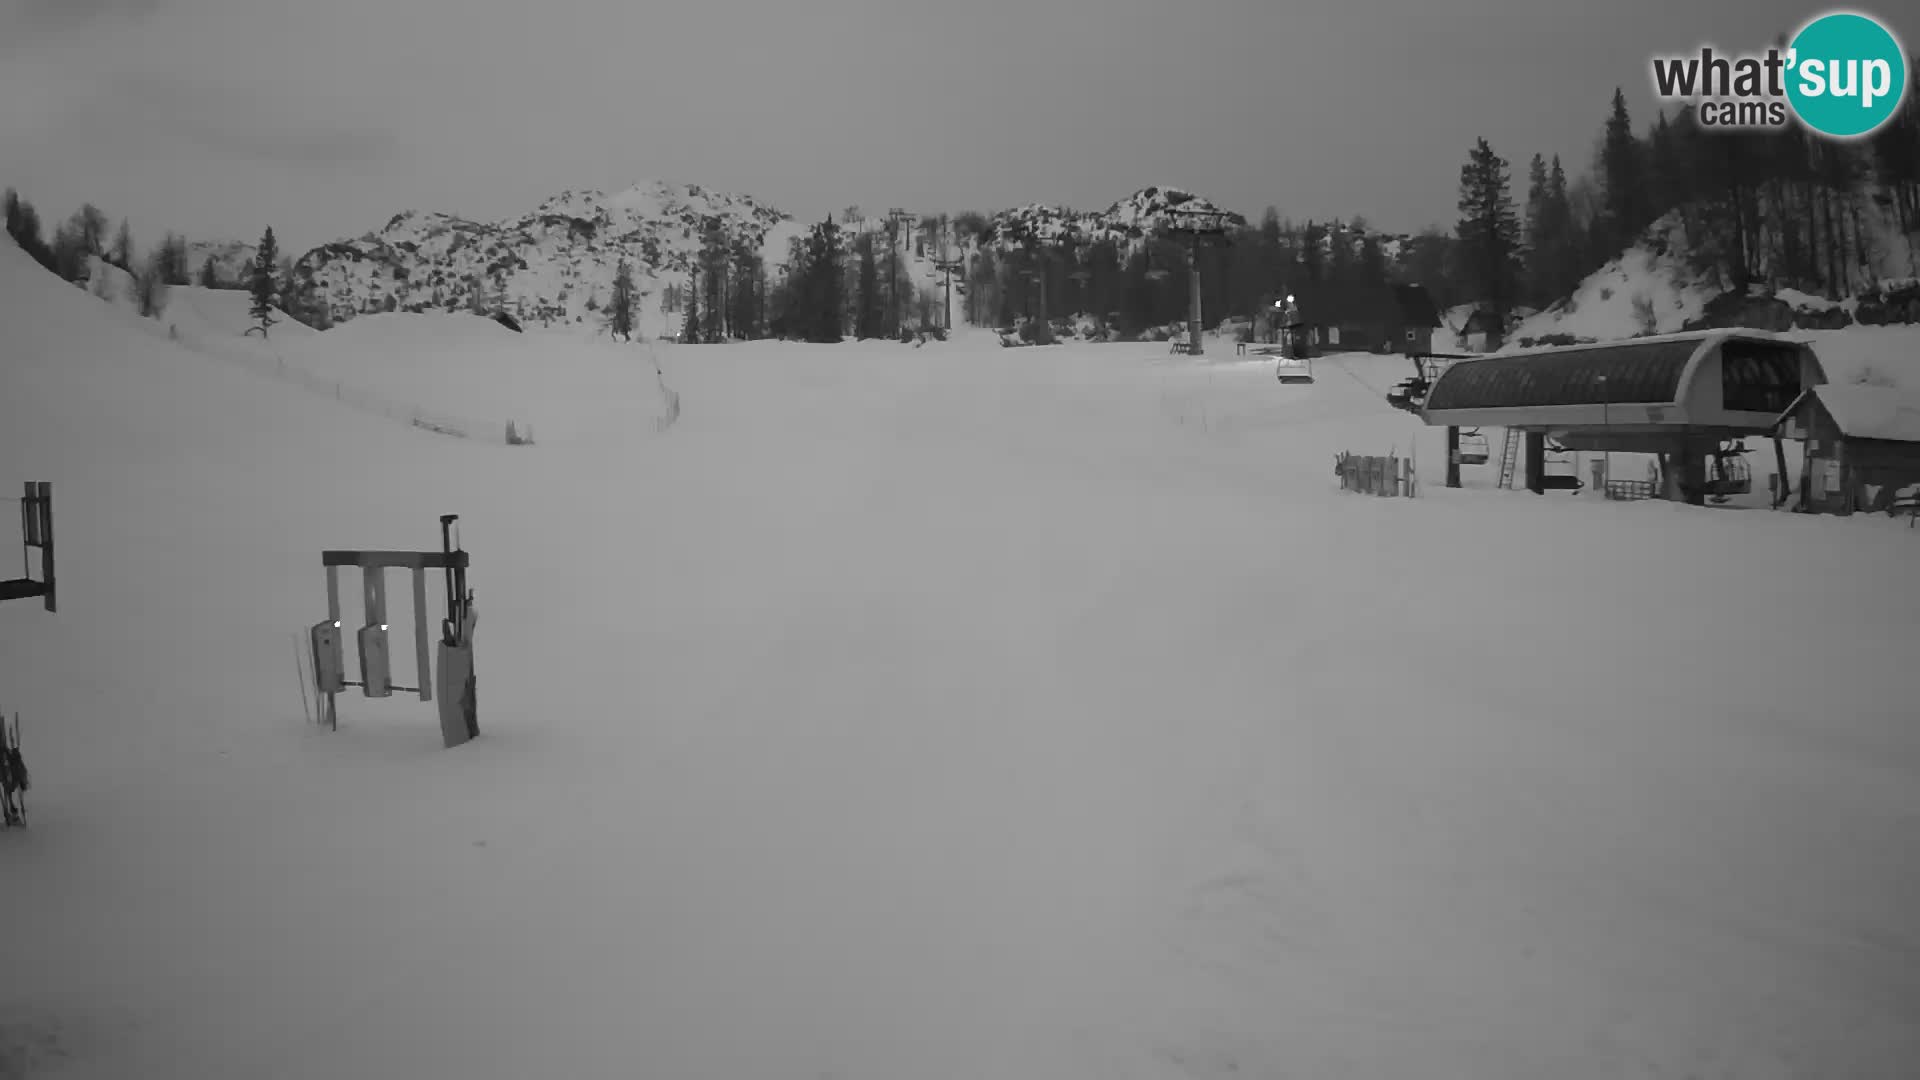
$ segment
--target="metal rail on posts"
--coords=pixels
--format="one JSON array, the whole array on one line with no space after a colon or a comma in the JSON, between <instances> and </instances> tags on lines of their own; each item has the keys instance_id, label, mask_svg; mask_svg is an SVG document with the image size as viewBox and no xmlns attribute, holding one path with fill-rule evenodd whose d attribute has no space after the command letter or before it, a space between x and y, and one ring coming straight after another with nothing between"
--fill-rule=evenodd
<instances>
[{"instance_id":1,"label":"metal rail on posts","mask_svg":"<svg viewBox=\"0 0 1920 1080\"><path fill-rule=\"evenodd\" d=\"M47 612L57 612L53 521L51 484L47 482L26 482L20 505L23 570L21 578L0 580L0 601L40 597ZM36 580L31 574L30 551L34 547L40 551L40 576Z\"/></svg>"},{"instance_id":2,"label":"metal rail on posts","mask_svg":"<svg viewBox=\"0 0 1920 1080\"><path fill-rule=\"evenodd\" d=\"M321 553L326 575L328 618L309 629L314 691L323 698L318 713L321 724L338 729L337 696L348 687L357 685L368 698L391 697L395 691L416 693L423 702L438 698L443 744L450 749L478 736L471 638L477 621L466 579L469 555L458 547L454 526L458 515L441 516L442 551L326 550ZM393 684L386 604L385 571L394 568L411 569L417 685L410 687ZM338 571L345 566L361 568L365 624L356 632L360 679L350 682L346 677ZM441 569L445 579L445 617L441 621L437 674L429 645L426 570Z\"/></svg>"}]
</instances>

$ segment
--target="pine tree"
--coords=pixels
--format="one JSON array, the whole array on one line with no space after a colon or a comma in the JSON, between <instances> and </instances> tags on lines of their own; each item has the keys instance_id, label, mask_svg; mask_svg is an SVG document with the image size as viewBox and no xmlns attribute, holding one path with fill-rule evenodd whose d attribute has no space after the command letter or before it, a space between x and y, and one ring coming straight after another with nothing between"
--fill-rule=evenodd
<instances>
[{"instance_id":1,"label":"pine tree","mask_svg":"<svg viewBox=\"0 0 1920 1080\"><path fill-rule=\"evenodd\" d=\"M75 221L70 220L56 227L50 247L54 263L54 272L67 282L78 282L86 275L88 253L85 247L84 238Z\"/></svg>"},{"instance_id":2,"label":"pine tree","mask_svg":"<svg viewBox=\"0 0 1920 1080\"><path fill-rule=\"evenodd\" d=\"M1543 306L1554 298L1554 260L1553 239L1549 233L1549 213L1547 206L1550 195L1550 176L1546 159L1537 152L1530 161L1524 228L1525 295L1531 304Z\"/></svg>"},{"instance_id":3,"label":"pine tree","mask_svg":"<svg viewBox=\"0 0 1920 1080\"><path fill-rule=\"evenodd\" d=\"M618 264L605 316L610 335L622 341L630 341L634 330L635 312L638 297L631 264L623 257Z\"/></svg>"},{"instance_id":4,"label":"pine tree","mask_svg":"<svg viewBox=\"0 0 1920 1080\"><path fill-rule=\"evenodd\" d=\"M252 301L249 314L256 324L247 332L258 331L263 338L268 338L271 325L276 324L275 308L280 292L276 277L279 260L278 247L272 228L268 227L264 232L252 264L249 288Z\"/></svg>"},{"instance_id":5,"label":"pine tree","mask_svg":"<svg viewBox=\"0 0 1920 1080\"><path fill-rule=\"evenodd\" d=\"M683 321L681 339L686 344L699 344L702 340L702 328L698 282L699 272L697 262L690 267L689 273L691 281L687 289L683 310Z\"/></svg>"},{"instance_id":6,"label":"pine tree","mask_svg":"<svg viewBox=\"0 0 1920 1080\"><path fill-rule=\"evenodd\" d=\"M1759 193L1762 156L1775 149L1767 144L1780 136L1772 132L1758 134L1740 131L1720 131L1694 140L1688 167L1697 180L1701 204L1689 253L1698 269L1717 268L1724 272L1733 291L1744 293L1755 278L1756 228L1760 220Z\"/></svg>"},{"instance_id":7,"label":"pine tree","mask_svg":"<svg viewBox=\"0 0 1920 1080\"><path fill-rule=\"evenodd\" d=\"M220 288L220 283L213 256L209 255L204 261L201 269L200 280L200 286L209 289Z\"/></svg>"},{"instance_id":8,"label":"pine tree","mask_svg":"<svg viewBox=\"0 0 1920 1080\"><path fill-rule=\"evenodd\" d=\"M811 278L807 283L807 304L808 340L817 343L837 343L844 340L845 320L844 261L840 243L840 228L829 218L814 227L810 235L808 264Z\"/></svg>"},{"instance_id":9,"label":"pine tree","mask_svg":"<svg viewBox=\"0 0 1920 1080\"><path fill-rule=\"evenodd\" d=\"M1310 220L1304 227L1301 237L1300 266L1304 279L1309 282L1325 281L1327 277L1327 232L1326 227Z\"/></svg>"},{"instance_id":10,"label":"pine tree","mask_svg":"<svg viewBox=\"0 0 1920 1080\"><path fill-rule=\"evenodd\" d=\"M103 256L106 252L107 218L101 210L89 202L75 213L71 220L79 250L80 260L83 270L87 256Z\"/></svg>"},{"instance_id":11,"label":"pine tree","mask_svg":"<svg viewBox=\"0 0 1920 1080\"><path fill-rule=\"evenodd\" d=\"M10 188L5 192L5 229L8 236L29 256L50 272L55 270L55 260L52 250L43 239L41 233L41 221L34 207Z\"/></svg>"},{"instance_id":12,"label":"pine tree","mask_svg":"<svg viewBox=\"0 0 1920 1080\"><path fill-rule=\"evenodd\" d=\"M145 262L131 271L132 296L141 317L158 318L165 309L170 284L169 275L171 251L163 245L150 253Z\"/></svg>"},{"instance_id":13,"label":"pine tree","mask_svg":"<svg viewBox=\"0 0 1920 1080\"><path fill-rule=\"evenodd\" d=\"M1353 236L1346 224L1336 217L1327 228L1328 243L1326 265L1326 280L1342 285L1351 284L1354 278L1354 249Z\"/></svg>"},{"instance_id":14,"label":"pine tree","mask_svg":"<svg viewBox=\"0 0 1920 1080\"><path fill-rule=\"evenodd\" d=\"M1547 186L1542 205L1541 244L1545 249L1542 266L1548 298L1557 299L1571 295L1587 272L1566 174L1557 153L1549 162Z\"/></svg>"},{"instance_id":15,"label":"pine tree","mask_svg":"<svg viewBox=\"0 0 1920 1080\"><path fill-rule=\"evenodd\" d=\"M862 232L855 240L855 250L858 268L858 275L855 293L855 339L862 340L881 337L885 309L878 282L878 261L870 233Z\"/></svg>"},{"instance_id":16,"label":"pine tree","mask_svg":"<svg viewBox=\"0 0 1920 1080\"><path fill-rule=\"evenodd\" d=\"M1911 233L1920 229L1920 94L1910 93L1908 99L1891 120L1871 137L1874 163L1879 180L1892 197L1897 219L1902 232ZM1920 55L1916 55L1909 66L1909 80L1920 74Z\"/></svg>"},{"instance_id":17,"label":"pine tree","mask_svg":"<svg viewBox=\"0 0 1920 1080\"><path fill-rule=\"evenodd\" d=\"M1683 207L1692 200L1681 150L1682 133L1662 109L1658 114L1648 139L1648 184L1650 211L1656 217Z\"/></svg>"},{"instance_id":18,"label":"pine tree","mask_svg":"<svg viewBox=\"0 0 1920 1080\"><path fill-rule=\"evenodd\" d=\"M1462 271L1503 327L1516 302L1519 273L1518 259L1521 243L1521 227L1511 196L1508 162L1496 154L1485 138L1480 138L1460 171L1459 222L1456 230L1461 244Z\"/></svg>"},{"instance_id":19,"label":"pine tree","mask_svg":"<svg viewBox=\"0 0 1920 1080\"><path fill-rule=\"evenodd\" d=\"M188 259L185 238L169 231L165 236L159 248L165 281L168 286L184 286L190 284L190 277L187 264Z\"/></svg>"},{"instance_id":20,"label":"pine tree","mask_svg":"<svg viewBox=\"0 0 1920 1080\"><path fill-rule=\"evenodd\" d=\"M1423 286L1443 310L1462 300L1452 283L1454 279L1450 271L1455 262L1456 239L1450 232L1433 225L1412 238L1405 245L1401 259L1402 271L1407 282Z\"/></svg>"},{"instance_id":21,"label":"pine tree","mask_svg":"<svg viewBox=\"0 0 1920 1080\"><path fill-rule=\"evenodd\" d=\"M123 217L116 233L108 260L110 264L130 273L134 270L133 242L128 221Z\"/></svg>"},{"instance_id":22,"label":"pine tree","mask_svg":"<svg viewBox=\"0 0 1920 1080\"><path fill-rule=\"evenodd\" d=\"M977 326L1006 324L996 323L994 318L998 305L998 285L999 273L996 256L991 248L981 247L970 262L967 289L967 317L969 322Z\"/></svg>"},{"instance_id":23,"label":"pine tree","mask_svg":"<svg viewBox=\"0 0 1920 1080\"><path fill-rule=\"evenodd\" d=\"M766 274L764 261L756 248L743 237L734 237L729 255L731 266L729 276L734 285L728 320L737 336L748 339L757 339L764 336L766 293Z\"/></svg>"},{"instance_id":24,"label":"pine tree","mask_svg":"<svg viewBox=\"0 0 1920 1080\"><path fill-rule=\"evenodd\" d=\"M1634 134L1623 91L1616 88L1603 136L1599 169L1607 221L1606 234L1611 252L1616 253L1632 245L1652 219L1647 209L1647 171L1644 159L1644 148Z\"/></svg>"},{"instance_id":25,"label":"pine tree","mask_svg":"<svg viewBox=\"0 0 1920 1080\"><path fill-rule=\"evenodd\" d=\"M1380 239L1375 235L1369 232L1362 241L1356 272L1358 281L1363 285L1374 286L1387 284L1390 277L1389 269Z\"/></svg>"}]
</instances>

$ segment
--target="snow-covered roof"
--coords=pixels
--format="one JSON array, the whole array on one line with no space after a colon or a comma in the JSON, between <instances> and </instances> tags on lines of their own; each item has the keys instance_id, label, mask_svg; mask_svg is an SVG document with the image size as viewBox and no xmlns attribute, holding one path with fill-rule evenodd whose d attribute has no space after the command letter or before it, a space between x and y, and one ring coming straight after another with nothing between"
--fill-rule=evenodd
<instances>
[{"instance_id":1,"label":"snow-covered roof","mask_svg":"<svg viewBox=\"0 0 1920 1080\"><path fill-rule=\"evenodd\" d=\"M1828 385L1817 386L1811 391L1830 415L1844 436L1854 438L1920 443L1920 392L1867 385Z\"/></svg>"}]
</instances>

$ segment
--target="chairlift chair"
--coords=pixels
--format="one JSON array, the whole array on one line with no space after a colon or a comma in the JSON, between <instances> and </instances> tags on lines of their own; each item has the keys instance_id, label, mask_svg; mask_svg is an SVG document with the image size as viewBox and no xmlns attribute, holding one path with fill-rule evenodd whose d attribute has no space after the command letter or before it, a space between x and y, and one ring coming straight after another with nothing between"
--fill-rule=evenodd
<instances>
[{"instance_id":1,"label":"chairlift chair","mask_svg":"<svg viewBox=\"0 0 1920 1080\"><path fill-rule=\"evenodd\" d=\"M1426 379L1416 378L1403 381L1391 389L1387 395L1387 401L1394 408L1410 412L1417 412L1424 403L1430 385Z\"/></svg>"},{"instance_id":2,"label":"chairlift chair","mask_svg":"<svg viewBox=\"0 0 1920 1080\"><path fill-rule=\"evenodd\" d=\"M1311 383L1315 381L1312 369L1311 361L1308 357L1293 355L1283 355L1276 360L1276 377L1281 384L1296 383Z\"/></svg>"},{"instance_id":3,"label":"chairlift chair","mask_svg":"<svg viewBox=\"0 0 1920 1080\"><path fill-rule=\"evenodd\" d=\"M1584 482L1579 476L1576 462L1571 451L1549 442L1545 447L1546 453L1542 461L1543 469L1540 479L1540 488L1544 491L1562 490L1578 492L1584 488ZM1565 471L1554 471L1557 466Z\"/></svg>"},{"instance_id":4,"label":"chairlift chair","mask_svg":"<svg viewBox=\"0 0 1920 1080\"><path fill-rule=\"evenodd\" d=\"M1459 463L1463 465L1485 465L1490 459L1489 443L1487 437L1476 428L1461 432L1459 437L1458 456Z\"/></svg>"},{"instance_id":5,"label":"chairlift chair","mask_svg":"<svg viewBox=\"0 0 1920 1080\"><path fill-rule=\"evenodd\" d=\"M1746 449L1742 443L1714 450L1712 469L1704 488L1705 496L1717 503L1724 503L1733 496L1749 494L1752 489L1752 476L1750 467L1745 457Z\"/></svg>"}]
</instances>

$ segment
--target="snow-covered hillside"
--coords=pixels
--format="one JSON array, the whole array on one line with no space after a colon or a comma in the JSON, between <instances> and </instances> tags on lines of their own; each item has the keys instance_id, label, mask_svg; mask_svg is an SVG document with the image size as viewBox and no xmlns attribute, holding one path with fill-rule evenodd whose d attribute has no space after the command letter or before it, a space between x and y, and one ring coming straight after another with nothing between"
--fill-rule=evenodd
<instances>
[{"instance_id":1,"label":"snow-covered hillside","mask_svg":"<svg viewBox=\"0 0 1920 1080\"><path fill-rule=\"evenodd\" d=\"M1920 233L1903 237L1884 208L1864 199L1861 214L1870 266L1854 267L1853 295L1837 301L1793 289L1751 285L1745 293L1733 292L1723 272L1703 269L1692 255L1692 243L1682 214L1668 214L1649 229L1644 239L1587 277L1568 299L1519 319L1508 339L1514 344L1609 340L1712 326L1743 326L1774 330L1818 330L1849 326L1920 323L1920 282L1913 267L1920 264ZM1763 273L1766 259L1756 255L1755 261Z\"/></svg>"},{"instance_id":2,"label":"snow-covered hillside","mask_svg":"<svg viewBox=\"0 0 1920 1080\"><path fill-rule=\"evenodd\" d=\"M1538 339L1611 340L1649 334L1677 332L1690 327L1704 314L1710 301L1725 292L1727 284L1713 277L1703 277L1686 259L1685 233L1677 217L1670 216L1649 230L1649 240L1626 251L1587 277L1568 299L1522 318L1508 337L1515 345Z\"/></svg>"},{"instance_id":3,"label":"snow-covered hillside","mask_svg":"<svg viewBox=\"0 0 1920 1080\"><path fill-rule=\"evenodd\" d=\"M411 358L418 387L597 397L605 438L519 448L440 438L242 370L47 275L0 242L0 325L7 328L0 457L11 478L55 483L61 610L0 604L0 704L24 721L30 827L0 833L9 926L0 948L0 1075L42 1078L632 1077L1055 1078L1419 1077L1428 1080L1774 1077L1909 1080L1920 1053L1913 911L1920 902L1920 735L1908 706L1916 534L1895 523L1440 488L1442 435L1383 403L1401 357L1329 357L1314 386L1278 386L1268 364L1170 356L1154 346L794 345L606 346L603 383L528 377L531 338L451 315L385 316L302 337L303 364L375 371L380 349ZM340 731L310 725L294 677L298 635L325 615L322 548L437 548L439 513L459 513L477 600L478 741L443 751L430 703L343 696ZM1335 490L1330 455L1413 447L1428 483L1421 499L1368 499ZM687 408L669 430L643 388L655 357ZM341 583L351 626L361 617L353 574Z\"/></svg>"}]
</instances>

